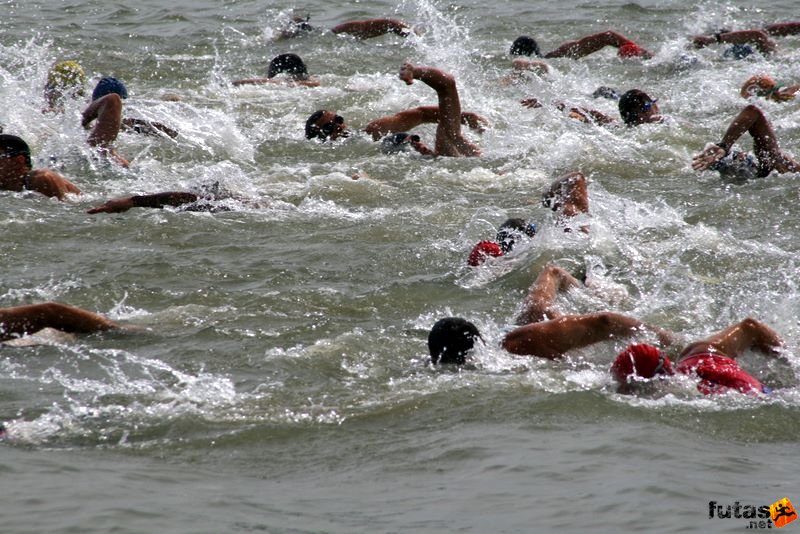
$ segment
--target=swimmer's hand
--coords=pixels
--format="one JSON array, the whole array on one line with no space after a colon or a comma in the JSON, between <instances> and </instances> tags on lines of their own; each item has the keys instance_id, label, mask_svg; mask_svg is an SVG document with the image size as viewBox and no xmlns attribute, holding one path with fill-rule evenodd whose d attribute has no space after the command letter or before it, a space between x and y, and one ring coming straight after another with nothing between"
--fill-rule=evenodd
<instances>
[{"instance_id":1,"label":"swimmer's hand","mask_svg":"<svg viewBox=\"0 0 800 534\"><path fill-rule=\"evenodd\" d=\"M490 124L488 120L484 117L473 112L462 112L461 117L461 123L468 126L470 129L475 130L479 133L483 133Z\"/></svg>"},{"instance_id":2,"label":"swimmer's hand","mask_svg":"<svg viewBox=\"0 0 800 534\"><path fill-rule=\"evenodd\" d=\"M133 197L122 197L124 198L113 199L100 206L87 210L87 214L108 213L119 213L124 212L134 207Z\"/></svg>"},{"instance_id":3,"label":"swimmer's hand","mask_svg":"<svg viewBox=\"0 0 800 534\"><path fill-rule=\"evenodd\" d=\"M692 162L692 168L696 171L702 171L707 170L710 166L724 158L727 154L727 151L722 147L716 144L709 143L702 152L694 156Z\"/></svg>"},{"instance_id":4,"label":"swimmer's hand","mask_svg":"<svg viewBox=\"0 0 800 534\"><path fill-rule=\"evenodd\" d=\"M532 109L537 108L541 108L542 106L541 102L536 98L528 98L520 101L520 102L524 107Z\"/></svg>"},{"instance_id":5,"label":"swimmer's hand","mask_svg":"<svg viewBox=\"0 0 800 534\"><path fill-rule=\"evenodd\" d=\"M414 78L414 66L407 62L402 64L399 73L399 78L404 81L408 85L413 84Z\"/></svg>"}]
</instances>

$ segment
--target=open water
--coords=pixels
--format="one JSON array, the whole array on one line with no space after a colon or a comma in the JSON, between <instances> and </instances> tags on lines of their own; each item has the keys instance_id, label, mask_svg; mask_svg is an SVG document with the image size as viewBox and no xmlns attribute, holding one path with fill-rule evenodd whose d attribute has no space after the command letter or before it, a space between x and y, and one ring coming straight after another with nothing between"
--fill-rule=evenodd
<instances>
[{"instance_id":1,"label":"open water","mask_svg":"<svg viewBox=\"0 0 800 534\"><path fill-rule=\"evenodd\" d=\"M0 448L1 516L3 532L739 532L751 526L748 518L709 518L709 504L763 506L787 497L800 505L800 393L798 252L800 175L790 174L735 184L690 169L691 156L719 137L744 102L737 89L751 75L764 72L786 82L800 82L800 36L778 38L779 54L727 60L720 46L691 50L686 36L723 27L744 29L800 16L797 1L477 2L423 0L289 3L196 0L154 1L7 0L0 2L0 125L30 142L38 166L53 166L85 192L63 204L34 194L0 193L0 306L55 300L74 304L144 328L142 333L59 338L31 347L0 347L0 419L9 431ZM769 398L701 397L689 381L640 397L617 395L606 369L625 341L604 343L555 363L510 356L497 346L532 280L549 261L596 277L598 289L567 294L560 303L567 312L615 309L696 339L752 315L784 334L788 348L782 361L746 353L742 364L776 390ZM481 159L424 159L408 154L386 156L363 133L338 144L309 143L303 136L304 119L316 109L336 109L355 130L379 116L435 101L435 93L421 82L408 87L396 77L404 60L443 68L456 76L464 108L487 116L492 128L470 137L484 150ZM134 161L128 171L92 161L78 117L86 101L71 102L63 115L42 115L42 88L50 65L66 58L80 61L93 82L108 74L126 81L125 115L161 121L181 132L176 139L121 134L117 150ZM510 70L509 43L520 34L533 35L547 51L563 41L614 28L657 54L650 62L622 61L609 49L579 60L551 59L552 74L507 87L497 82ZM629 129L584 125L549 106L532 111L518 104L525 97L587 105L617 116L616 102L589 97L599 85L643 89L656 98L669 123ZM85 210L115 196L215 185L231 195L230 211L215 214L142 209L116 215L86 215ZM469 317L488 340L476 350L474 370L442 371L427 366L426 331L445 314ZM591 179L590 235L563 232L538 202L542 189L561 173L581 168ZM476 270L465 266L469 249L511 215L537 222L541 233L511 255ZM322 84L319 88L232 87L233 79L264 75L270 58L285 51L299 53ZM326 31L340 21L377 16L401 17L422 31L407 40L393 34L361 43ZM761 101L785 149L800 157L800 101L781 104ZM272 39L291 13L310 15L315 34L286 42ZM417 132L432 145L434 128L423 126Z\"/></svg>"}]
</instances>

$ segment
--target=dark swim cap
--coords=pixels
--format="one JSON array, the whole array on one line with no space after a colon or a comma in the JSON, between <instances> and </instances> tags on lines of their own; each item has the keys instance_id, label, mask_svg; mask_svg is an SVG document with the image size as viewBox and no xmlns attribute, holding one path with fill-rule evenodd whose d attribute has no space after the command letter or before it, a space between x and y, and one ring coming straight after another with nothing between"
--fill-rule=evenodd
<instances>
[{"instance_id":1,"label":"dark swim cap","mask_svg":"<svg viewBox=\"0 0 800 534\"><path fill-rule=\"evenodd\" d=\"M505 254L509 253L513 248L517 239L519 239L523 234L529 237L534 237L537 230L535 223L528 224L524 219L518 218L510 218L503 223L497 233L495 241L499 244Z\"/></svg>"},{"instance_id":2,"label":"dark swim cap","mask_svg":"<svg viewBox=\"0 0 800 534\"><path fill-rule=\"evenodd\" d=\"M419 136L409 134L404 132L400 132L384 137L381 142L381 151L385 154L390 154L407 151L410 146L410 141L420 142Z\"/></svg>"},{"instance_id":3,"label":"dark swim cap","mask_svg":"<svg viewBox=\"0 0 800 534\"><path fill-rule=\"evenodd\" d=\"M472 349L476 338L483 340L476 326L463 318L447 317L436 322L429 333L428 340L428 346L433 364L450 364L463 365L466 361L466 353Z\"/></svg>"},{"instance_id":4,"label":"dark swim cap","mask_svg":"<svg viewBox=\"0 0 800 534\"><path fill-rule=\"evenodd\" d=\"M288 73L293 78L299 80L304 80L308 79L308 74L306 66L301 58L297 54L288 53L279 55L271 60L268 70L267 77L272 78L278 74L284 72Z\"/></svg>"},{"instance_id":5,"label":"dark swim cap","mask_svg":"<svg viewBox=\"0 0 800 534\"><path fill-rule=\"evenodd\" d=\"M632 89L623 94L620 98L618 104L620 114L625 124L635 124L638 119L640 114L646 111L655 101L646 93L640 90Z\"/></svg>"},{"instance_id":6,"label":"dark swim cap","mask_svg":"<svg viewBox=\"0 0 800 534\"><path fill-rule=\"evenodd\" d=\"M112 77L105 77L99 80L92 94L92 100L96 100L110 93L115 93L124 99L128 98L128 92L124 83L117 79Z\"/></svg>"},{"instance_id":7,"label":"dark swim cap","mask_svg":"<svg viewBox=\"0 0 800 534\"><path fill-rule=\"evenodd\" d=\"M745 44L735 44L727 48L723 53L723 57L736 60L743 59L753 54L754 52L753 48L749 45Z\"/></svg>"},{"instance_id":8,"label":"dark swim cap","mask_svg":"<svg viewBox=\"0 0 800 534\"><path fill-rule=\"evenodd\" d=\"M528 36L519 36L512 44L510 50L510 55L522 55L529 56L533 55L537 56L541 56L540 50L537 42L532 38Z\"/></svg>"},{"instance_id":9,"label":"dark swim cap","mask_svg":"<svg viewBox=\"0 0 800 534\"><path fill-rule=\"evenodd\" d=\"M30 148L24 140L18 136L6 134L0 134L0 158L9 157L14 157L20 155L25 156L27 164L30 168L32 166Z\"/></svg>"}]
</instances>

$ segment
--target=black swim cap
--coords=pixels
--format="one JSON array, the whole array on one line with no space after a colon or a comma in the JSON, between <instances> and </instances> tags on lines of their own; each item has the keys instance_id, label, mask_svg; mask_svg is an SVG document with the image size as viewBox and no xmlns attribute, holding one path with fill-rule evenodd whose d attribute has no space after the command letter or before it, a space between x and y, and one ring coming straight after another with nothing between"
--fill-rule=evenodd
<instances>
[{"instance_id":1,"label":"black swim cap","mask_svg":"<svg viewBox=\"0 0 800 534\"><path fill-rule=\"evenodd\" d=\"M638 119L640 114L648 109L648 105L655 102L651 97L641 90L636 89L632 89L623 94L620 98L618 104L619 110L621 117L626 124L635 124Z\"/></svg>"},{"instance_id":2,"label":"black swim cap","mask_svg":"<svg viewBox=\"0 0 800 534\"><path fill-rule=\"evenodd\" d=\"M501 225L496 235L495 241L499 244L504 254L507 254L512 251L517 239L519 239L523 234L529 237L535 236L537 228L534 223L527 224L523 218L510 218Z\"/></svg>"},{"instance_id":3,"label":"black swim cap","mask_svg":"<svg viewBox=\"0 0 800 534\"><path fill-rule=\"evenodd\" d=\"M450 364L463 365L466 361L466 353L472 349L476 338L483 340L476 326L463 318L447 317L436 322L429 333L428 340L428 346L433 364Z\"/></svg>"},{"instance_id":4,"label":"black swim cap","mask_svg":"<svg viewBox=\"0 0 800 534\"><path fill-rule=\"evenodd\" d=\"M385 154L391 154L406 151L411 146L410 141L420 142L419 136L409 134L404 132L400 132L384 137L381 142L381 151Z\"/></svg>"},{"instance_id":5,"label":"black swim cap","mask_svg":"<svg viewBox=\"0 0 800 534\"><path fill-rule=\"evenodd\" d=\"M306 66L303 61L298 55L290 53L285 53L277 56L271 60L268 70L267 77L272 78L278 74L284 72L288 73L293 78L299 80L304 80L308 79L308 74Z\"/></svg>"},{"instance_id":6,"label":"black swim cap","mask_svg":"<svg viewBox=\"0 0 800 534\"><path fill-rule=\"evenodd\" d=\"M537 42L532 38L528 36L519 36L512 44L510 50L510 55L522 55L529 56L533 55L537 56L541 56L540 50Z\"/></svg>"},{"instance_id":7,"label":"black swim cap","mask_svg":"<svg viewBox=\"0 0 800 534\"><path fill-rule=\"evenodd\" d=\"M25 156L27 164L30 168L32 166L30 149L26 142L18 136L7 134L0 134L0 158L7 157L14 157L18 155L22 155Z\"/></svg>"},{"instance_id":8,"label":"black swim cap","mask_svg":"<svg viewBox=\"0 0 800 534\"><path fill-rule=\"evenodd\" d=\"M606 86L600 86L593 92L591 96L595 98L599 98L601 97L610 99L614 100L618 100L620 97L619 93L614 89L610 87Z\"/></svg>"}]
</instances>

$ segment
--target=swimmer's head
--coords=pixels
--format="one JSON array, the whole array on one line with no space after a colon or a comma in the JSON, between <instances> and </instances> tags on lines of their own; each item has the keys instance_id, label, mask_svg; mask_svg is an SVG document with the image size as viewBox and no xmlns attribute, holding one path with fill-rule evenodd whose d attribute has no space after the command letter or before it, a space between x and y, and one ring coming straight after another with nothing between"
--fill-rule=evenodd
<instances>
[{"instance_id":1,"label":"swimmer's head","mask_svg":"<svg viewBox=\"0 0 800 534\"><path fill-rule=\"evenodd\" d=\"M726 49L723 53L723 57L730 59L740 60L745 58L753 54L754 52L753 48L749 45L745 44L734 44Z\"/></svg>"},{"instance_id":2,"label":"swimmer's head","mask_svg":"<svg viewBox=\"0 0 800 534\"><path fill-rule=\"evenodd\" d=\"M78 87L82 88L86 81L86 76L83 68L78 62L69 60L56 63L49 71L47 81L47 86L54 89L67 90L71 88Z\"/></svg>"},{"instance_id":3,"label":"swimmer's head","mask_svg":"<svg viewBox=\"0 0 800 534\"><path fill-rule=\"evenodd\" d=\"M429 333L428 340L428 346L431 358L432 364L448 364L463 365L466 361L466 356L473 347L476 338L483 340L476 326L463 318L447 317L436 322Z\"/></svg>"},{"instance_id":4,"label":"swimmer's head","mask_svg":"<svg viewBox=\"0 0 800 534\"><path fill-rule=\"evenodd\" d=\"M774 89L776 85L775 80L769 76L765 75L755 75L745 81L740 91L740 95L744 98L756 96L768 97Z\"/></svg>"},{"instance_id":5,"label":"swimmer's head","mask_svg":"<svg viewBox=\"0 0 800 534\"><path fill-rule=\"evenodd\" d=\"M309 33L314 30L314 27L307 22L310 20L310 15L305 18L297 15L294 15L286 26L280 32L281 37L286 38L291 38L299 36L305 33Z\"/></svg>"},{"instance_id":6,"label":"swimmer's head","mask_svg":"<svg viewBox=\"0 0 800 534\"><path fill-rule=\"evenodd\" d=\"M621 117L624 123L628 125L640 124L648 121L649 117L659 114L659 109L656 103L658 99L653 99L643 91L636 89L632 89L623 94L620 98L618 104Z\"/></svg>"},{"instance_id":7,"label":"swimmer's head","mask_svg":"<svg viewBox=\"0 0 800 534\"><path fill-rule=\"evenodd\" d=\"M476 267L482 264L490 257L500 257L504 255L503 249L501 247L498 243L491 241L481 241L474 246L469 255L467 264L472 267Z\"/></svg>"},{"instance_id":8,"label":"swimmer's head","mask_svg":"<svg viewBox=\"0 0 800 534\"><path fill-rule=\"evenodd\" d=\"M541 56L540 50L537 42L532 38L528 36L521 36L516 38L512 44L510 50L510 55Z\"/></svg>"},{"instance_id":9,"label":"swimmer's head","mask_svg":"<svg viewBox=\"0 0 800 534\"><path fill-rule=\"evenodd\" d=\"M605 98L613 100L618 100L620 97L619 93L614 89L610 87L606 86L600 86L593 92L591 96L595 98Z\"/></svg>"},{"instance_id":10,"label":"swimmer's head","mask_svg":"<svg viewBox=\"0 0 800 534\"><path fill-rule=\"evenodd\" d=\"M349 134L343 117L327 110L318 110L311 115L307 120L305 126L305 134L307 139L334 140L340 137L347 137Z\"/></svg>"},{"instance_id":11,"label":"swimmer's head","mask_svg":"<svg viewBox=\"0 0 800 534\"><path fill-rule=\"evenodd\" d=\"M290 53L286 53L277 56L271 60L268 70L267 77L272 78L281 73L285 72L292 78L296 80L307 80L309 76L307 70L306 66L303 61L298 55Z\"/></svg>"},{"instance_id":12,"label":"swimmer's head","mask_svg":"<svg viewBox=\"0 0 800 534\"><path fill-rule=\"evenodd\" d=\"M400 132L384 137L381 142L381 151L385 154L390 154L407 151L411 146L411 142L420 142L420 137L417 135L411 135L404 132Z\"/></svg>"},{"instance_id":13,"label":"swimmer's head","mask_svg":"<svg viewBox=\"0 0 800 534\"><path fill-rule=\"evenodd\" d=\"M527 223L524 219L518 218L510 218L501 225L496 236L496 240L505 255L512 251L515 244L522 236L534 237L537 230L535 223Z\"/></svg>"},{"instance_id":14,"label":"swimmer's head","mask_svg":"<svg viewBox=\"0 0 800 534\"><path fill-rule=\"evenodd\" d=\"M610 370L613 377L620 385L628 384L632 377L650 379L660 375L672 375L674 371L670 359L656 347L646 344L631 344L618 354L613 363Z\"/></svg>"},{"instance_id":15,"label":"swimmer's head","mask_svg":"<svg viewBox=\"0 0 800 534\"><path fill-rule=\"evenodd\" d=\"M128 98L128 92L125 84L121 81L113 77L105 77L99 80L92 93L92 100L96 100L111 93L116 93L123 99Z\"/></svg>"},{"instance_id":16,"label":"swimmer's head","mask_svg":"<svg viewBox=\"0 0 800 534\"><path fill-rule=\"evenodd\" d=\"M0 160L12 158L19 156L24 156L27 166L32 167L30 148L26 142L18 136L6 134L0 134Z\"/></svg>"}]
</instances>

